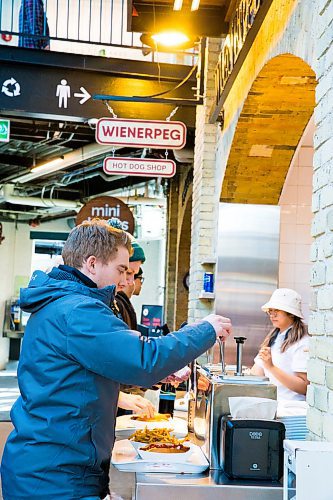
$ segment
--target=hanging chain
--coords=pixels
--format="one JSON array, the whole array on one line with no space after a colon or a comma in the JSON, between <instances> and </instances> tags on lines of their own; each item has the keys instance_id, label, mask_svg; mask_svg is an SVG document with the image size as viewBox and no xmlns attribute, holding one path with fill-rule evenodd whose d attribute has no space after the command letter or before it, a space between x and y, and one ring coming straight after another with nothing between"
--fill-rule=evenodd
<instances>
[{"instance_id":1,"label":"hanging chain","mask_svg":"<svg viewBox=\"0 0 333 500\"><path fill-rule=\"evenodd\" d=\"M107 101L103 101L113 118L118 118L118 117L111 106L109 104ZM116 150L114 146L113 146L111 150L112 158L116 157L115 156L115 152Z\"/></svg>"},{"instance_id":2,"label":"hanging chain","mask_svg":"<svg viewBox=\"0 0 333 500\"><path fill-rule=\"evenodd\" d=\"M166 119L166 121L170 121L173 116L175 115L179 108L178 106L174 108L174 109Z\"/></svg>"},{"instance_id":3,"label":"hanging chain","mask_svg":"<svg viewBox=\"0 0 333 500\"><path fill-rule=\"evenodd\" d=\"M104 103L109 111L113 118L118 118L118 116L114 111L112 107L111 107L107 101L104 101ZM166 121L170 121L173 116L175 115L179 108L178 106L174 108L170 114L166 119Z\"/></svg>"},{"instance_id":4,"label":"hanging chain","mask_svg":"<svg viewBox=\"0 0 333 500\"><path fill-rule=\"evenodd\" d=\"M118 118L117 114L115 113L113 109L109 104L107 101L103 101L111 115L112 115L113 118Z\"/></svg>"},{"instance_id":5,"label":"hanging chain","mask_svg":"<svg viewBox=\"0 0 333 500\"><path fill-rule=\"evenodd\" d=\"M174 108L166 119L167 122L169 122L174 115L175 115L179 108L178 106ZM168 150L165 150L165 158L168 159Z\"/></svg>"},{"instance_id":6,"label":"hanging chain","mask_svg":"<svg viewBox=\"0 0 333 500\"><path fill-rule=\"evenodd\" d=\"M104 103L109 111L113 118L118 118L117 114L114 111L107 101L104 101ZM175 115L179 108L178 106L174 108L166 119L166 121L168 121L169 122L174 115ZM115 155L115 148L113 147L111 151L112 153L112 157L116 156ZM168 156L168 150L165 150L165 157L167 160Z\"/></svg>"}]
</instances>

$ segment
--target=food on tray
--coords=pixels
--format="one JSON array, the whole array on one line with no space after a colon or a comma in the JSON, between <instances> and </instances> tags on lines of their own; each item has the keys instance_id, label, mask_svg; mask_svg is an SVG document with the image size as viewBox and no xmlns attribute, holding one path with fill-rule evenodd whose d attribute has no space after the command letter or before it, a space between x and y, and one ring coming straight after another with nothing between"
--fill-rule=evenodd
<instances>
[{"instance_id":1,"label":"food on tray","mask_svg":"<svg viewBox=\"0 0 333 500\"><path fill-rule=\"evenodd\" d=\"M190 449L191 448L182 444L164 443L152 443L150 444L149 444L144 447L140 448L140 452L141 451L156 453L187 453Z\"/></svg>"},{"instance_id":2,"label":"food on tray","mask_svg":"<svg viewBox=\"0 0 333 500\"><path fill-rule=\"evenodd\" d=\"M159 422L168 421L171 417L171 415L169 414L163 414L157 413L153 416L155 417L149 417L146 415L134 415L130 418L133 420L135 420L141 422Z\"/></svg>"},{"instance_id":3,"label":"food on tray","mask_svg":"<svg viewBox=\"0 0 333 500\"><path fill-rule=\"evenodd\" d=\"M159 442L177 444L175 445L181 444L184 440L180 440L170 434L169 430L166 428L162 428L148 429L146 426L145 429L138 430L131 435L129 439L135 442L146 443L150 444L151 443L155 443Z\"/></svg>"}]
</instances>

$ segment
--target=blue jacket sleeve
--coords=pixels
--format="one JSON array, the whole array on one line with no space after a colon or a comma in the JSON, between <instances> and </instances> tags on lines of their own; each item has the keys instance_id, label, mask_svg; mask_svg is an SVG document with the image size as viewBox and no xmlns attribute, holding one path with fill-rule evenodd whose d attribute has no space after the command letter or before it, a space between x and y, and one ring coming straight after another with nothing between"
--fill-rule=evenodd
<instances>
[{"instance_id":1,"label":"blue jacket sleeve","mask_svg":"<svg viewBox=\"0 0 333 500\"><path fill-rule=\"evenodd\" d=\"M128 329L127 325L113 314L110 309L100 301L83 301L74 308L68 318L67 341L67 355L87 369L107 378L126 384L131 384L149 387L184 366L207 350L214 344L216 337L215 330L209 322L203 321L197 324L183 327L180 331L171 333L164 337L147 339L140 337L139 333Z\"/></svg>"}]
</instances>

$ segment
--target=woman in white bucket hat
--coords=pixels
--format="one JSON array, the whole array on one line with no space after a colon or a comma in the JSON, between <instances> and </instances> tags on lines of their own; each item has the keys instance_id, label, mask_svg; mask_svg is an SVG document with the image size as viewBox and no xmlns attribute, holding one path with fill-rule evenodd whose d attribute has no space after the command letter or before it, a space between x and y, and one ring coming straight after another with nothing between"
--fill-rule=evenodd
<instances>
[{"instance_id":1,"label":"woman in white bucket hat","mask_svg":"<svg viewBox=\"0 0 333 500\"><path fill-rule=\"evenodd\" d=\"M307 365L309 354L309 337L306 326L303 321L301 298L297 292L291 289L281 288L274 291L269 301L262 306L262 310L268 314L273 325L273 330L266 336L254 361L255 363L250 373L254 375L266 375L277 387L277 400L305 400L308 382L307 375Z\"/></svg>"}]
</instances>

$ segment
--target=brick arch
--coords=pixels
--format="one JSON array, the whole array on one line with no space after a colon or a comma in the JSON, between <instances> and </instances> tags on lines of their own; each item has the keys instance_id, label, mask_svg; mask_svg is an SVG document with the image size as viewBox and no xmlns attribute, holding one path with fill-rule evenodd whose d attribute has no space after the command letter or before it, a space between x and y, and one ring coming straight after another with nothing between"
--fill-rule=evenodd
<instances>
[{"instance_id":1,"label":"brick arch","mask_svg":"<svg viewBox=\"0 0 333 500\"><path fill-rule=\"evenodd\" d=\"M237 203L270 204L277 204L290 164L298 143L313 112L315 104L315 93L316 79L314 71L304 60L291 54L283 54L273 58L267 62L255 80L249 92L238 121L227 164L221 192L221 201Z\"/></svg>"}]
</instances>

